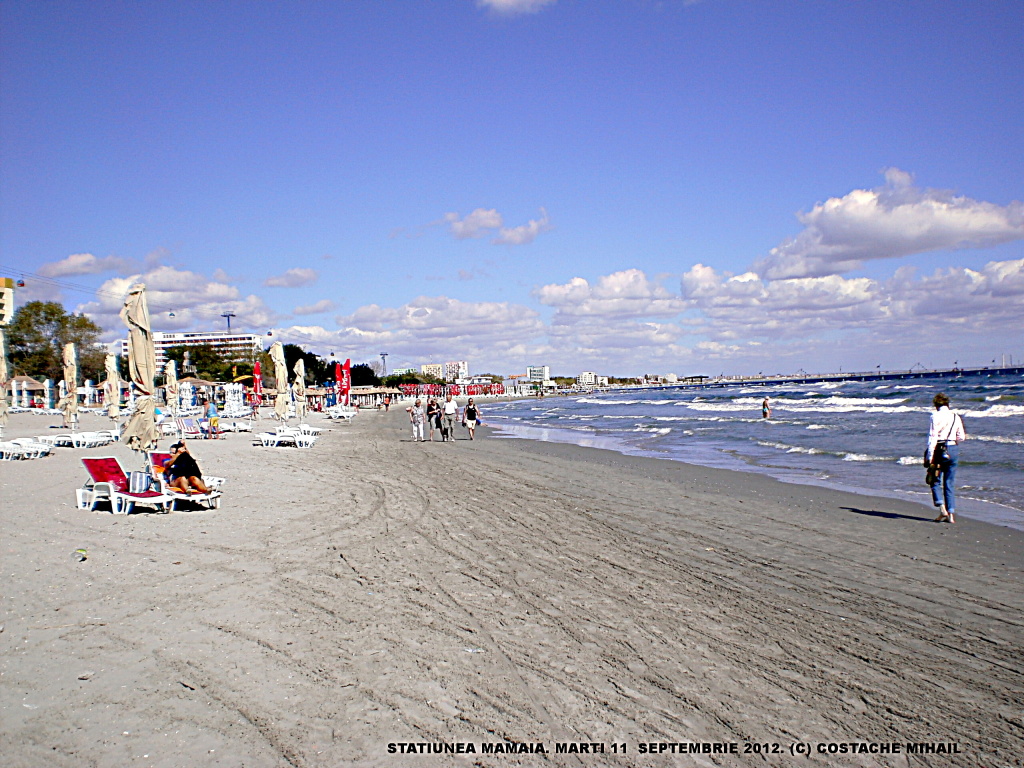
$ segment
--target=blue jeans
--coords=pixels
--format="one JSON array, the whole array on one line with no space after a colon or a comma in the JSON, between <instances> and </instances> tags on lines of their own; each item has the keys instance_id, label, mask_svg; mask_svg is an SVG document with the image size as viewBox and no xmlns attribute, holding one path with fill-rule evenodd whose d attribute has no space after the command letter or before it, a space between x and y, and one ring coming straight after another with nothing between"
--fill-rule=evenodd
<instances>
[{"instance_id":1,"label":"blue jeans","mask_svg":"<svg viewBox=\"0 0 1024 768\"><path fill-rule=\"evenodd\" d=\"M938 507L944 503L947 512L953 513L955 509L955 495L954 484L959 455L959 446L951 443L947 445L944 457L939 461L939 480L932 487L932 493L934 506Z\"/></svg>"}]
</instances>

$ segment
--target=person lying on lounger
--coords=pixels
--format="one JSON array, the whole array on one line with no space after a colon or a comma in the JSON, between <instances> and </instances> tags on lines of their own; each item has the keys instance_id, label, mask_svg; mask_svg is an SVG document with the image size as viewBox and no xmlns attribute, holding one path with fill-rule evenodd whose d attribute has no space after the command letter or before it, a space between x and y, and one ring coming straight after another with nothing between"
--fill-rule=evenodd
<instances>
[{"instance_id":1,"label":"person lying on lounger","mask_svg":"<svg viewBox=\"0 0 1024 768\"><path fill-rule=\"evenodd\" d=\"M167 486L185 493L191 493L190 488L201 493L209 493L209 489L202 480L202 473L195 460L188 451L187 446L181 441L171 446L171 458L164 463Z\"/></svg>"}]
</instances>

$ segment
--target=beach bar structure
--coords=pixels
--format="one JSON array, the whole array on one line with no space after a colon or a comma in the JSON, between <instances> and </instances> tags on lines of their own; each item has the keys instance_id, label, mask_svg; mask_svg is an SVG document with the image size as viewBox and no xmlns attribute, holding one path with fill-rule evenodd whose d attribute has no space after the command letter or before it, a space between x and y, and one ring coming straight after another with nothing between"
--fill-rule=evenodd
<instances>
[{"instance_id":1,"label":"beach bar structure","mask_svg":"<svg viewBox=\"0 0 1024 768\"><path fill-rule=\"evenodd\" d=\"M350 402L361 407L376 407L382 404L384 399L385 395L390 395L394 398L403 396L402 390L395 387L367 386L352 387L350 391Z\"/></svg>"}]
</instances>

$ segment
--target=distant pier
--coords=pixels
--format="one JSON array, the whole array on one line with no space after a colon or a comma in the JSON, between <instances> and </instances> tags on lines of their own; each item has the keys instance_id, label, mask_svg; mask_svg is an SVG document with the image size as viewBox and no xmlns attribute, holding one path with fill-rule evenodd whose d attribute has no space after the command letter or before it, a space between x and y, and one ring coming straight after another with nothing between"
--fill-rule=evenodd
<instances>
[{"instance_id":1,"label":"distant pier","mask_svg":"<svg viewBox=\"0 0 1024 768\"><path fill-rule=\"evenodd\" d=\"M1007 375L1024 375L1024 366L1003 366L979 368L919 369L819 374L805 374L727 378L689 377L689 380L675 383L640 385L643 389L710 389L737 386L771 386L783 384L808 384L854 382L892 381L926 379L954 379L972 377L985 377ZM627 387L632 390L639 387ZM614 387L610 389L624 389Z\"/></svg>"}]
</instances>

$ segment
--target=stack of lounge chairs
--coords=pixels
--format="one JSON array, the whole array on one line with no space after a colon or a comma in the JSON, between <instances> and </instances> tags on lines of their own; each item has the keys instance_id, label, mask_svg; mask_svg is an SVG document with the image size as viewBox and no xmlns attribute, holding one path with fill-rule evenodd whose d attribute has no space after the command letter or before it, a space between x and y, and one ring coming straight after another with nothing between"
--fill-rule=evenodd
<instances>
[{"instance_id":1,"label":"stack of lounge chairs","mask_svg":"<svg viewBox=\"0 0 1024 768\"><path fill-rule=\"evenodd\" d=\"M302 448L311 448L316 442L321 431L321 429L301 424L296 427L280 426L272 432L263 432L255 434L253 445L259 445L265 447L271 447L292 446Z\"/></svg>"},{"instance_id":2,"label":"stack of lounge chairs","mask_svg":"<svg viewBox=\"0 0 1024 768\"><path fill-rule=\"evenodd\" d=\"M61 447L82 448L93 448L107 445L119 439L119 432L112 430L102 430L93 432L75 432L19 438L0 442L0 460L8 461L39 458L53 454L53 448Z\"/></svg>"},{"instance_id":3,"label":"stack of lounge chairs","mask_svg":"<svg viewBox=\"0 0 1024 768\"><path fill-rule=\"evenodd\" d=\"M359 411L354 406L336 405L325 409L324 414L327 418L337 420L343 420L348 424Z\"/></svg>"},{"instance_id":4,"label":"stack of lounge chairs","mask_svg":"<svg viewBox=\"0 0 1024 768\"><path fill-rule=\"evenodd\" d=\"M19 438L0 443L0 460L6 461L32 459L50 455L52 451L51 445L40 441L36 438Z\"/></svg>"}]
</instances>

